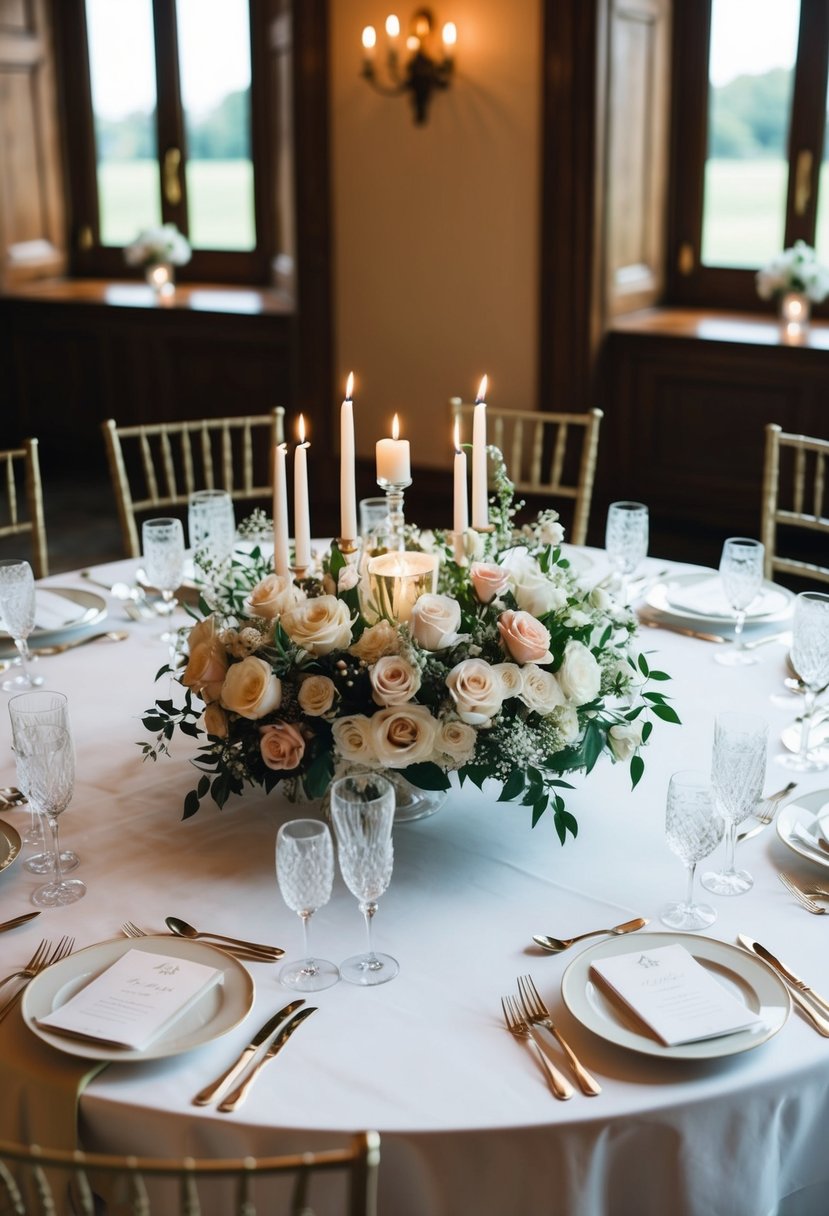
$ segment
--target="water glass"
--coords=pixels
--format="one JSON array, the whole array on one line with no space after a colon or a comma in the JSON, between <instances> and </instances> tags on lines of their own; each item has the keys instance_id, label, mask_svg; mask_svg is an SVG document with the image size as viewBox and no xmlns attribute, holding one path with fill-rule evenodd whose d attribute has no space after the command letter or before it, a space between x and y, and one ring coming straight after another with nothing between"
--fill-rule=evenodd
<instances>
[{"instance_id":1,"label":"water glass","mask_svg":"<svg viewBox=\"0 0 829 1216\"><path fill-rule=\"evenodd\" d=\"M611 564L621 575L621 597L623 604L628 602L628 580L647 555L649 534L649 515L647 506L641 503L628 501L619 501L611 504L608 510L605 543L606 551Z\"/></svg>"},{"instance_id":2,"label":"water glass","mask_svg":"<svg viewBox=\"0 0 829 1216\"><path fill-rule=\"evenodd\" d=\"M31 659L27 640L34 627L36 606L34 577L29 562L17 559L0 560L0 616L19 653L19 669L17 674L2 682L3 691L20 692L43 684L43 678L30 675L28 664Z\"/></svg>"},{"instance_id":3,"label":"water glass","mask_svg":"<svg viewBox=\"0 0 829 1216\"><path fill-rule=\"evenodd\" d=\"M199 557L206 557L212 565L222 564L230 559L235 541L236 529L232 498L228 491L216 489L207 489L190 493L188 505L188 531L190 547L193 551L197 569L202 569Z\"/></svg>"},{"instance_id":4,"label":"water glass","mask_svg":"<svg viewBox=\"0 0 829 1216\"><path fill-rule=\"evenodd\" d=\"M724 822L717 810L709 779L703 774L686 769L672 775L669 784L666 808L666 838L670 850L683 861L688 871L687 893L685 900L667 904L660 919L667 927L681 931L695 931L710 926L717 919L717 913L710 905L694 902L694 882L697 863L712 853L723 837Z\"/></svg>"},{"instance_id":5,"label":"water glass","mask_svg":"<svg viewBox=\"0 0 829 1216\"><path fill-rule=\"evenodd\" d=\"M149 582L161 592L164 612L171 614L177 604L173 594L181 584L184 574L185 550L183 528L180 520L173 518L158 518L145 521L142 528L142 543L145 571ZM170 642L176 639L177 634L168 632L162 635L162 640Z\"/></svg>"},{"instance_id":6,"label":"water glass","mask_svg":"<svg viewBox=\"0 0 829 1216\"><path fill-rule=\"evenodd\" d=\"M724 543L719 569L725 595L736 615L734 645L719 649L714 656L715 661L725 666L754 664L759 661L756 654L745 649L743 633L746 611L761 590L763 579L764 557L764 544L751 538L736 537L727 539Z\"/></svg>"},{"instance_id":7,"label":"water glass","mask_svg":"<svg viewBox=\"0 0 829 1216\"><path fill-rule=\"evenodd\" d=\"M360 534L364 553L377 554L385 551L389 548L390 532L390 526L388 502L385 496L362 499L359 504L360 520Z\"/></svg>"},{"instance_id":8,"label":"water glass","mask_svg":"<svg viewBox=\"0 0 829 1216\"><path fill-rule=\"evenodd\" d=\"M754 880L748 871L735 869L736 834L738 825L751 814L762 795L766 770L768 726L764 719L756 715L732 712L718 714L715 722L714 743L712 757L711 780L718 808L726 823L726 863L723 871L705 873L701 884L711 892L723 895L739 895L751 889Z\"/></svg>"},{"instance_id":9,"label":"water glass","mask_svg":"<svg viewBox=\"0 0 829 1216\"><path fill-rule=\"evenodd\" d=\"M815 701L818 694L829 682L829 593L807 591L799 594L795 602L791 662L804 688L804 704L800 722L800 742L798 753L787 753L777 757L778 762L789 769L805 772L823 769L829 765L829 754L825 748L811 750L809 744L811 730L814 724Z\"/></svg>"},{"instance_id":10,"label":"water glass","mask_svg":"<svg viewBox=\"0 0 829 1216\"><path fill-rule=\"evenodd\" d=\"M376 985L389 981L399 973L399 965L393 957L374 951L372 941L372 922L379 898L387 889L393 869L392 827L394 822L395 802L394 786L385 778L371 773L340 778L332 784L330 798L331 814L337 841L340 870L347 887L357 899L365 920L367 936L367 952L349 958L340 965L340 975L349 982L363 986Z\"/></svg>"},{"instance_id":11,"label":"water glass","mask_svg":"<svg viewBox=\"0 0 829 1216\"><path fill-rule=\"evenodd\" d=\"M314 912L329 901L333 885L334 859L332 839L327 825L319 820L297 819L283 824L278 831L276 846L276 869L280 891L287 906L301 917L303 929L303 959L285 964L277 976L283 985L299 991L317 991L332 986L339 978L339 971L333 963L310 956L308 945L308 923Z\"/></svg>"}]
</instances>

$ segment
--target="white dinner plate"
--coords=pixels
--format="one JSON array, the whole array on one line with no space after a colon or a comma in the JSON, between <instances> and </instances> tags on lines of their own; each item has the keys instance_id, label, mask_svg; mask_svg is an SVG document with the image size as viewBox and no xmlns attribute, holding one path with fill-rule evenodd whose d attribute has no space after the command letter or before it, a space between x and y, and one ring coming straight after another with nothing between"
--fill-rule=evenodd
<instances>
[{"instance_id":1,"label":"white dinner plate","mask_svg":"<svg viewBox=\"0 0 829 1216\"><path fill-rule=\"evenodd\" d=\"M779 838L793 851L825 868L829 868L829 854L821 850L817 842L817 835L819 828L818 820L823 819L824 833L829 827L829 788L802 794L793 798L779 810L775 822Z\"/></svg>"},{"instance_id":2,"label":"white dinner plate","mask_svg":"<svg viewBox=\"0 0 829 1216\"><path fill-rule=\"evenodd\" d=\"M9 867L19 855L21 847L21 839L19 834L13 826L0 819L0 872Z\"/></svg>"},{"instance_id":3,"label":"white dinner plate","mask_svg":"<svg viewBox=\"0 0 829 1216\"><path fill-rule=\"evenodd\" d=\"M672 574L654 584L647 593L646 602L649 606L667 615L701 623L734 625L735 613L728 609L724 597L720 600L718 589L720 575L714 569ZM754 606L749 606L746 616L746 622L766 623L786 619L793 611L795 595L787 589L766 580L762 583L761 594ZM707 611L703 606L707 601L714 606ZM699 606L693 607L696 595Z\"/></svg>"},{"instance_id":4,"label":"white dinner plate","mask_svg":"<svg viewBox=\"0 0 829 1216\"><path fill-rule=\"evenodd\" d=\"M72 630L96 624L106 616L107 606L105 599L98 594L82 589L60 587L48 585L42 589L52 597L59 597L68 601L66 621L45 627L36 625L29 637L29 645L37 645L38 641L64 634ZM8 648L9 635L7 630L0 624L0 641Z\"/></svg>"},{"instance_id":5,"label":"white dinner plate","mask_svg":"<svg viewBox=\"0 0 829 1216\"><path fill-rule=\"evenodd\" d=\"M83 949L52 965L33 979L24 992L21 1009L24 1020L31 1031L44 1041L66 1053L90 1059L125 1062L157 1059L179 1054L220 1037L239 1023L250 1012L254 997L254 981L244 967L227 953L205 943L163 935L103 942ZM130 949L144 950L198 962L224 972L222 981L212 987L198 1002L179 1017L144 1050L124 1049L54 1034L35 1020L56 1010Z\"/></svg>"},{"instance_id":6,"label":"white dinner plate","mask_svg":"<svg viewBox=\"0 0 829 1216\"><path fill-rule=\"evenodd\" d=\"M580 1023L607 1041L640 1053L672 1060L708 1060L737 1054L759 1046L779 1031L789 1016L791 1004L786 986L763 961L741 948L691 933L640 933L630 940L620 937L607 939L585 950L572 961L562 976L561 991L566 1006ZM650 1035L632 1014L627 1014L621 1002L611 1000L595 982L589 969L596 959L677 944L682 945L696 960L754 1013L762 1017L762 1024L737 1033L697 1042L668 1047Z\"/></svg>"}]
</instances>

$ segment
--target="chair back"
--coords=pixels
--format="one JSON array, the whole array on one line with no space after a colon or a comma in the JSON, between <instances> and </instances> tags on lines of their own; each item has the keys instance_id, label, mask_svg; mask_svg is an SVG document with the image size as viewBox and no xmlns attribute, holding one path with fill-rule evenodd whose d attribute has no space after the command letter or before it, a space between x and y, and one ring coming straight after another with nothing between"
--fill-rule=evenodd
<instances>
[{"instance_id":1,"label":"chair back","mask_svg":"<svg viewBox=\"0 0 829 1216\"><path fill-rule=\"evenodd\" d=\"M68 1211L74 1216L96 1216L104 1211L126 1216L199 1216L203 1208L238 1216L314 1216L310 1184L317 1175L337 1174L345 1179L345 1195L336 1208L346 1216L375 1216L380 1137L375 1131L356 1134L348 1148L292 1154L274 1157L206 1160L187 1158L178 1161L46 1149L0 1141L0 1211L22 1216L55 1216Z\"/></svg>"},{"instance_id":2,"label":"chair back","mask_svg":"<svg viewBox=\"0 0 829 1216\"><path fill-rule=\"evenodd\" d=\"M119 427L112 418L101 423L126 556L141 556L137 517L187 505L190 493L202 489L227 489L234 501L266 500L271 496L273 446L284 439L284 407L276 407L267 414ZM258 470L255 458L257 452L262 453Z\"/></svg>"},{"instance_id":3,"label":"chair back","mask_svg":"<svg viewBox=\"0 0 829 1216\"><path fill-rule=\"evenodd\" d=\"M500 409L487 405L487 440L501 450L505 460L508 474L519 493L542 494L551 498L573 500L574 508L568 539L574 544L583 545L586 539L598 449L599 426L604 412L594 408L581 413L563 413ZM449 400L452 420L472 415L475 405L454 397Z\"/></svg>"},{"instance_id":4,"label":"chair back","mask_svg":"<svg viewBox=\"0 0 829 1216\"><path fill-rule=\"evenodd\" d=\"M32 567L36 578L44 578L48 573L48 559L37 439L32 438L24 441L20 448L0 451L0 476L2 480L0 491L0 538L29 534L32 550Z\"/></svg>"},{"instance_id":5,"label":"chair back","mask_svg":"<svg viewBox=\"0 0 829 1216\"><path fill-rule=\"evenodd\" d=\"M813 541L817 551L829 557L829 509L826 477L829 458L829 441L786 432L776 423L766 425L761 535L765 548L765 577L771 579L779 573L809 580L829 583L829 565L806 560L796 554L803 551L803 542ZM792 556L782 555L779 528L785 529L786 546ZM798 532L801 545L796 548Z\"/></svg>"}]
</instances>

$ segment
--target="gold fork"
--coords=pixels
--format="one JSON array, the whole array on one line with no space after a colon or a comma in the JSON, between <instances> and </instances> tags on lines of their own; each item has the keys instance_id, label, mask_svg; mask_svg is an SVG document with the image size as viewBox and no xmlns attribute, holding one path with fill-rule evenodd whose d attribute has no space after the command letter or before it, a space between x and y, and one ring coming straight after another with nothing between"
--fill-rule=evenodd
<instances>
[{"instance_id":1,"label":"gold fork","mask_svg":"<svg viewBox=\"0 0 829 1216\"><path fill-rule=\"evenodd\" d=\"M211 942L209 944L230 954L240 960L263 962L276 962L276 957L250 949ZM147 932L130 921L125 921L121 927L122 933L127 937L135 939L150 936Z\"/></svg>"},{"instance_id":2,"label":"gold fork","mask_svg":"<svg viewBox=\"0 0 829 1216\"><path fill-rule=\"evenodd\" d=\"M789 782L787 786L762 800L746 822L745 826L738 831L736 840L741 841L751 838L756 835L772 822L784 798L796 788L797 782Z\"/></svg>"},{"instance_id":3,"label":"gold fork","mask_svg":"<svg viewBox=\"0 0 829 1216\"><path fill-rule=\"evenodd\" d=\"M54 963L71 954L74 947L74 938L64 937L49 951L49 942L42 943L46 948L36 964L25 968L21 975L26 980L18 989L0 1008L0 1020L1 1022L19 1000L31 979Z\"/></svg>"},{"instance_id":4,"label":"gold fork","mask_svg":"<svg viewBox=\"0 0 829 1216\"><path fill-rule=\"evenodd\" d=\"M24 968L19 971L9 974L0 981L0 987L15 979L23 979L34 975L42 959L48 951L49 943L46 939L42 939L31 958Z\"/></svg>"},{"instance_id":5,"label":"gold fork","mask_svg":"<svg viewBox=\"0 0 829 1216\"><path fill-rule=\"evenodd\" d=\"M813 914L820 915L826 914L826 909L820 905L800 888L788 874L781 872L777 875L781 882L793 896L800 905Z\"/></svg>"},{"instance_id":6,"label":"gold fork","mask_svg":"<svg viewBox=\"0 0 829 1216\"><path fill-rule=\"evenodd\" d=\"M529 1026L538 1025L544 1026L556 1039L567 1057L582 1092L589 1096L596 1096L601 1093L601 1086L582 1064L551 1018L549 1011L539 993L531 976L518 976L517 981L521 1004Z\"/></svg>"},{"instance_id":7,"label":"gold fork","mask_svg":"<svg viewBox=\"0 0 829 1216\"><path fill-rule=\"evenodd\" d=\"M559 1100L566 1100L572 1097L574 1092L572 1085L568 1082L549 1060L535 1038L531 1028L523 1018L516 1001L511 996L501 997L502 1008L507 1029L516 1037L526 1041L533 1047L547 1075L553 1093Z\"/></svg>"}]
</instances>

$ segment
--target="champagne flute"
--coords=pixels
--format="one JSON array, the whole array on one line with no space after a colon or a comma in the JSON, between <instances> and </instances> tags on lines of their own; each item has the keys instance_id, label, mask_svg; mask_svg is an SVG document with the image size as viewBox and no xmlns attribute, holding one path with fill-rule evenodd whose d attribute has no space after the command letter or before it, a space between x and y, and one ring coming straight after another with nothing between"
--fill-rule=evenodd
<instances>
[{"instance_id":1,"label":"champagne flute","mask_svg":"<svg viewBox=\"0 0 829 1216\"><path fill-rule=\"evenodd\" d=\"M649 531L649 516L647 506L639 502L619 501L611 504L608 510L605 544L607 554L613 567L621 574L621 600L625 605L628 600L628 580L647 555Z\"/></svg>"},{"instance_id":2,"label":"champagne flute","mask_svg":"<svg viewBox=\"0 0 829 1216\"><path fill-rule=\"evenodd\" d=\"M726 598L736 614L734 644L718 650L714 657L715 661L726 666L748 665L758 662L758 658L754 652L745 650L743 630L747 609L756 597L762 586L765 548L762 543L751 538L736 537L727 539L724 543L719 569Z\"/></svg>"},{"instance_id":3,"label":"champagne flute","mask_svg":"<svg viewBox=\"0 0 829 1216\"><path fill-rule=\"evenodd\" d=\"M56 866L47 835L46 822L40 808L32 798L25 783L27 779L25 761L21 748L27 731L34 727L46 725L65 726L67 710L67 699L64 694L45 690L38 690L17 695L9 701L13 748L16 754L19 785L27 797L31 820L31 830L24 838L25 842L34 846L37 851L26 859L23 866L31 872L38 874L51 874ZM79 859L75 851L63 849L60 859L63 872L71 871L79 866Z\"/></svg>"},{"instance_id":4,"label":"champagne flute","mask_svg":"<svg viewBox=\"0 0 829 1216\"><path fill-rule=\"evenodd\" d=\"M19 654L18 664L20 669L17 674L2 682L2 689L7 692L20 692L43 684L43 677L32 676L28 667L31 657L27 640L34 627L36 606L34 576L28 561L17 559L0 560L0 616Z\"/></svg>"},{"instance_id":5,"label":"champagne flute","mask_svg":"<svg viewBox=\"0 0 829 1216\"><path fill-rule=\"evenodd\" d=\"M177 602L174 597L175 590L180 586L184 572L185 551L183 528L180 520L173 518L157 518L145 521L142 527L142 543L145 571L149 582L161 592L163 603L161 610L167 615L173 612ZM177 632L168 630L161 634L161 639L171 645L177 640Z\"/></svg>"},{"instance_id":6,"label":"champagne flute","mask_svg":"<svg viewBox=\"0 0 829 1216\"><path fill-rule=\"evenodd\" d=\"M722 838L725 824L716 807L709 779L703 774L688 769L673 774L670 779L666 807L666 834L668 846L686 865L688 872L687 896L685 900L671 903L666 906L661 917L662 923L675 930L694 931L710 926L717 918L717 913L710 905L694 902L694 882L697 863L712 853Z\"/></svg>"},{"instance_id":7,"label":"champagne flute","mask_svg":"<svg viewBox=\"0 0 829 1216\"><path fill-rule=\"evenodd\" d=\"M333 783L330 796L331 814L337 839L340 870L347 887L357 899L365 920L367 935L367 952L349 958L340 965L340 975L349 982L366 986L385 983L399 973L399 965L393 957L375 952L372 943L372 921L377 909L377 900L387 889L393 869L392 831L395 808L395 789L386 778L373 774L355 775L341 778Z\"/></svg>"},{"instance_id":8,"label":"champagne flute","mask_svg":"<svg viewBox=\"0 0 829 1216\"><path fill-rule=\"evenodd\" d=\"M308 946L308 923L313 913L329 901L332 889L334 872L334 858L331 834L326 824L314 819L296 819L283 824L278 831L276 846L276 871L282 897L289 908L300 916L303 929L303 957L300 961L287 963L280 969L278 977L282 984L299 991L317 991L329 987L339 981L339 971L333 963L310 956Z\"/></svg>"},{"instance_id":9,"label":"champagne flute","mask_svg":"<svg viewBox=\"0 0 829 1216\"><path fill-rule=\"evenodd\" d=\"M747 871L735 869L736 827L751 814L761 797L765 779L768 726L765 720L756 715L734 712L726 712L718 715L715 721L714 743L712 757L711 780L718 808L726 823L726 863L723 871L705 873L701 884L709 891L723 895L739 895L751 889L754 880Z\"/></svg>"},{"instance_id":10,"label":"champagne flute","mask_svg":"<svg viewBox=\"0 0 829 1216\"><path fill-rule=\"evenodd\" d=\"M826 750L809 750L809 740L813 721L816 697L829 681L829 593L807 591L799 594L795 602L791 662L804 687L804 702L800 728L800 743L798 752L778 756L777 761L785 767L797 771L815 771L828 767L829 755Z\"/></svg>"}]
</instances>

